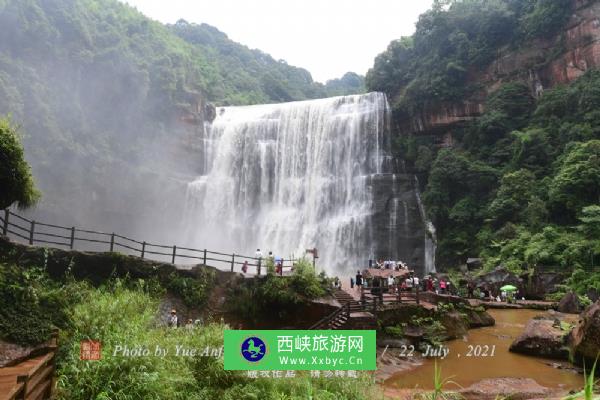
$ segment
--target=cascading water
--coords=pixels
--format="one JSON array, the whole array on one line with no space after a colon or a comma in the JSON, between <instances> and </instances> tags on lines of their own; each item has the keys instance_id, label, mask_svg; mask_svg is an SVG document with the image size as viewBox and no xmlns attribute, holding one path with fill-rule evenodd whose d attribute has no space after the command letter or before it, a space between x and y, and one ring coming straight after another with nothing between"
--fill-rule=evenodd
<instances>
[{"instance_id":1,"label":"cascading water","mask_svg":"<svg viewBox=\"0 0 600 400\"><path fill-rule=\"evenodd\" d=\"M424 240L425 246L424 253L425 251L424 269L425 275L436 272L435 258L437 243L436 230L434 225L427 217L425 209L421 199L420 191L419 189L420 185L417 177L415 175L415 192L422 220L425 224L425 236Z\"/></svg>"},{"instance_id":2,"label":"cascading water","mask_svg":"<svg viewBox=\"0 0 600 400\"><path fill-rule=\"evenodd\" d=\"M271 251L277 256L302 256L307 248L317 247L320 256L319 265L331 269L352 270L364 265L373 252L372 226L373 198L369 183L373 175L381 172L384 158L382 149L388 124L389 109L385 96L379 93L280 104L218 108L216 118L201 139L203 173L188 185L185 214L186 234L190 246L252 255L258 247L264 252Z\"/></svg>"}]
</instances>

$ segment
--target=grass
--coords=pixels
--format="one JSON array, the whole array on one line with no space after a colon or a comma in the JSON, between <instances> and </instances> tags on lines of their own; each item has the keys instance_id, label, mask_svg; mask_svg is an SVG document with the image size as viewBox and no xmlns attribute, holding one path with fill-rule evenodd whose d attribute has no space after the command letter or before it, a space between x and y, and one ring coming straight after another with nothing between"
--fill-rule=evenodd
<instances>
[{"instance_id":1,"label":"grass","mask_svg":"<svg viewBox=\"0 0 600 400\"><path fill-rule=\"evenodd\" d=\"M221 357L177 357L172 354L178 344L188 348L220 348L223 343L223 331L227 326L220 323L210 324L194 330L165 328L157 316L160 300L155 291L142 283L133 287L117 280L112 284L99 289L89 288L82 296L83 300L71 309L73 324L72 329L62 333L57 374L58 387L56 399L75 400L183 399L200 400L308 400L363 400L381 398L382 393L369 373L360 374L357 378L328 377L312 378L309 372L297 372L295 378L251 378L244 372L224 371ZM80 340L95 339L102 341L102 359L98 361L82 361L79 357ZM145 346L151 353L146 357L126 357L113 354L117 345L130 347ZM156 346L169 351L166 357L154 357Z\"/></svg>"},{"instance_id":2,"label":"grass","mask_svg":"<svg viewBox=\"0 0 600 400\"><path fill-rule=\"evenodd\" d=\"M422 400L457 400L463 398L459 394L452 392L447 392L443 389L449 384L453 384L459 386L456 382L452 381L453 376L446 378L442 378L442 369L438 365L436 360L434 367L434 377L433 381L434 385L434 391L427 393L422 393L418 395L418 398Z\"/></svg>"},{"instance_id":3,"label":"grass","mask_svg":"<svg viewBox=\"0 0 600 400\"><path fill-rule=\"evenodd\" d=\"M594 389L598 383L598 381L595 381L595 372L598 360L597 358L591 370L589 376L584 367L584 389L580 392L563 398L563 400L599 400L600 396L594 396Z\"/></svg>"}]
</instances>

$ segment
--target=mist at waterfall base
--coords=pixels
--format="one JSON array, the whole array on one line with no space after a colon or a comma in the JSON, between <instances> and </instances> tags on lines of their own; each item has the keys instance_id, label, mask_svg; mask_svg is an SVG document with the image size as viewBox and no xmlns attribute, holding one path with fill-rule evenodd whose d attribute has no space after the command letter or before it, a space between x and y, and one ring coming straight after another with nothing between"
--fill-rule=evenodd
<instances>
[{"instance_id":1,"label":"mist at waterfall base","mask_svg":"<svg viewBox=\"0 0 600 400\"><path fill-rule=\"evenodd\" d=\"M374 206L374 185L385 176L395 179L389 149L389 108L385 95L378 93L279 104L217 108L217 118L204 129L199 139L201 174L188 184L183 214L185 243L191 247L212 249L252 256L258 247L265 255L270 251L283 258L304 257L306 249L317 248L319 254L318 267L330 273L351 273L358 268L366 266L369 259L382 257L398 259L396 248L398 221L402 220L407 230L406 202L399 210L400 200L392 195L397 189L393 183L389 189L391 196L383 211ZM388 215L390 222L387 226L374 225L374 217L381 212ZM384 236L389 236L384 252L375 239L383 235L375 230L384 230Z\"/></svg>"}]
</instances>

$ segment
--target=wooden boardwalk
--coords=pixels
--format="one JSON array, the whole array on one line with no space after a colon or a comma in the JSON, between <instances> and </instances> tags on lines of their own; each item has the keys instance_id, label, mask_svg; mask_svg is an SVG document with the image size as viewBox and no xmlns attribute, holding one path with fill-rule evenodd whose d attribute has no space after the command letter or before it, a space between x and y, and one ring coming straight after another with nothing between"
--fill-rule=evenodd
<instances>
[{"instance_id":1,"label":"wooden boardwalk","mask_svg":"<svg viewBox=\"0 0 600 400\"><path fill-rule=\"evenodd\" d=\"M14 400L18 399L35 400L49 399L52 387L53 377L55 351L50 351L52 352L29 359L15 366L2 368L0 370L0 400Z\"/></svg>"}]
</instances>

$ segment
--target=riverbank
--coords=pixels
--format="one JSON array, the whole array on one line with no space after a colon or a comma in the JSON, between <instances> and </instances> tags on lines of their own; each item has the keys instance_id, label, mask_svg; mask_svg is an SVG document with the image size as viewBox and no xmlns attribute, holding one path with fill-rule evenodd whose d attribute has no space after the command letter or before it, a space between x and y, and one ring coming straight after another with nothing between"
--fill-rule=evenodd
<instances>
[{"instance_id":1,"label":"riverbank","mask_svg":"<svg viewBox=\"0 0 600 400\"><path fill-rule=\"evenodd\" d=\"M410 357L408 353L402 354L402 349L394 349L385 356L388 360L393 357L398 359L397 363L398 371L390 376L379 375L386 392L391 398L401 398L409 391L413 394L418 390L432 390L436 361L442 371L442 378L451 378L457 385L448 385L447 390L465 390L465 388L492 388L491 381L507 378L514 379L526 377L531 379L541 387L547 389L543 397L559 396L582 387L583 378L571 364L517 354L509 352L509 348L514 339L522 333L528 321L536 315L541 315L540 311L519 309L488 310L496 321L496 325L471 330L461 339L452 340L444 344L449 354L442 359L425 358L415 351ZM538 393L540 389L531 382L512 381L532 390L531 393ZM577 316L564 316L575 323ZM387 370L383 366L382 373Z\"/></svg>"}]
</instances>

